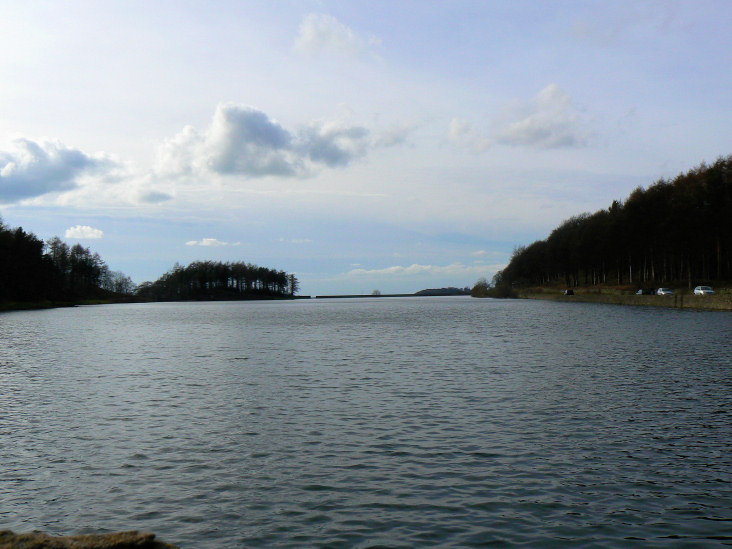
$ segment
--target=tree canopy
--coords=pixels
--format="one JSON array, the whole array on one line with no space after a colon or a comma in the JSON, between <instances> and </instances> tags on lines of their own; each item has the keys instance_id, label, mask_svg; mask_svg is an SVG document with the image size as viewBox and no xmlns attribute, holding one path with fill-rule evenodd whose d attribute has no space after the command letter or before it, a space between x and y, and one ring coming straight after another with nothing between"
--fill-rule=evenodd
<instances>
[{"instance_id":1,"label":"tree canopy","mask_svg":"<svg viewBox=\"0 0 732 549\"><path fill-rule=\"evenodd\" d=\"M26 304L43 302L58 303L70 303L92 299L105 299L117 296L137 294L140 298L154 300L262 299L292 296L299 290L299 282L294 274L242 262L195 261L185 268L177 264L155 282L146 282L137 287L129 277L118 271L112 271L98 254L79 244L69 245L56 236L45 243L32 233L25 232L22 228L9 228L0 218L0 305L12 303Z\"/></svg>"},{"instance_id":2,"label":"tree canopy","mask_svg":"<svg viewBox=\"0 0 732 549\"><path fill-rule=\"evenodd\" d=\"M607 209L578 215L566 220L551 232L548 238L516 249L508 265L498 275L503 282L515 285L543 285L558 283L574 286L582 284L687 284L691 287L699 282L732 281L732 157L720 158L711 166L703 164L670 180L659 180L647 188L637 187L624 202L615 200Z\"/></svg>"},{"instance_id":3,"label":"tree canopy","mask_svg":"<svg viewBox=\"0 0 732 549\"><path fill-rule=\"evenodd\" d=\"M299 282L295 276L280 270L271 269L243 262L230 262L196 261L184 267L177 264L155 282L147 282L140 285L137 291L139 296L149 299L161 301L175 300L252 299L272 298L293 296L299 288Z\"/></svg>"},{"instance_id":4,"label":"tree canopy","mask_svg":"<svg viewBox=\"0 0 732 549\"><path fill-rule=\"evenodd\" d=\"M111 293L130 294L135 289L132 281L122 273L111 271L99 255L78 244L70 246L56 237L52 238L46 243L33 234L25 231L21 228L10 228L0 220L0 303L18 302L23 303L48 301L53 302L72 302L85 299L109 297Z\"/></svg>"}]
</instances>

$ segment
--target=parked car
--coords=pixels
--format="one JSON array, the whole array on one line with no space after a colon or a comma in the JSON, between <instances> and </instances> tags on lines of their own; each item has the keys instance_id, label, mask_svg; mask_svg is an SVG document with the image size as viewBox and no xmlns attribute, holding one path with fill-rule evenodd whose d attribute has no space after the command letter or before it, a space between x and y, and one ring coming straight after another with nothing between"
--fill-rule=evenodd
<instances>
[{"instance_id":1,"label":"parked car","mask_svg":"<svg viewBox=\"0 0 732 549\"><path fill-rule=\"evenodd\" d=\"M573 296L574 294L573 290L571 289L566 289L565 291L564 289L563 295L568 296Z\"/></svg>"},{"instance_id":2,"label":"parked car","mask_svg":"<svg viewBox=\"0 0 732 549\"><path fill-rule=\"evenodd\" d=\"M649 289L639 289L636 293L636 295L653 295L655 294L655 290L651 288Z\"/></svg>"},{"instance_id":3,"label":"parked car","mask_svg":"<svg viewBox=\"0 0 732 549\"><path fill-rule=\"evenodd\" d=\"M656 292L656 295L673 295L673 291L671 289L667 288L658 288Z\"/></svg>"},{"instance_id":4,"label":"parked car","mask_svg":"<svg viewBox=\"0 0 732 549\"><path fill-rule=\"evenodd\" d=\"M694 295L714 295L715 293L711 287L707 286L698 286L694 288Z\"/></svg>"}]
</instances>

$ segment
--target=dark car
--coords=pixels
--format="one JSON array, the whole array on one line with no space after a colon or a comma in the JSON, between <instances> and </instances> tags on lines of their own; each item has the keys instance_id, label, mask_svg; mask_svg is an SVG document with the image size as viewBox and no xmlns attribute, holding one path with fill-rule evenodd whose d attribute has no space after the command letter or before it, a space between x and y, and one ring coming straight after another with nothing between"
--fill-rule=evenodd
<instances>
[{"instance_id":1,"label":"dark car","mask_svg":"<svg viewBox=\"0 0 732 549\"><path fill-rule=\"evenodd\" d=\"M571 289L566 289L565 291L564 289L563 295L569 296L573 296L574 295L574 291Z\"/></svg>"}]
</instances>

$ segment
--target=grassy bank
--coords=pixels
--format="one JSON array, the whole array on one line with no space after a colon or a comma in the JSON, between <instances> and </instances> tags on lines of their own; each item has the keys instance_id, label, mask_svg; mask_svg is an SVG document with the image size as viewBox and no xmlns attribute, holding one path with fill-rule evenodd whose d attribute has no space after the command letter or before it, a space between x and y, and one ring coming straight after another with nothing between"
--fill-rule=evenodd
<instances>
[{"instance_id":1,"label":"grassy bank","mask_svg":"<svg viewBox=\"0 0 732 549\"><path fill-rule=\"evenodd\" d=\"M519 298L573 302L582 302L638 306L647 306L684 309L732 311L732 293L722 290L712 296L700 296L689 293L677 293L673 295L637 295L618 290L593 288L589 289L574 289L574 295L565 296L560 289L532 288L517 291Z\"/></svg>"}]
</instances>

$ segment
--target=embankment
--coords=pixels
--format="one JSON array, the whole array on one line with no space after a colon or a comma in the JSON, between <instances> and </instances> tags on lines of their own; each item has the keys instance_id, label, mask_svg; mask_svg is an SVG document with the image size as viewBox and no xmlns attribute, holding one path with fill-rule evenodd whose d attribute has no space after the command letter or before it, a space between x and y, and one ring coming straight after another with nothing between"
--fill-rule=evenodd
<instances>
[{"instance_id":1,"label":"embankment","mask_svg":"<svg viewBox=\"0 0 732 549\"><path fill-rule=\"evenodd\" d=\"M518 298L547 300L569 302L582 302L638 306L647 306L684 309L732 311L732 294L716 294L712 296L700 296L691 294L659 295L631 295L607 293L587 292L575 289L575 295L567 296L558 291L518 291Z\"/></svg>"}]
</instances>

